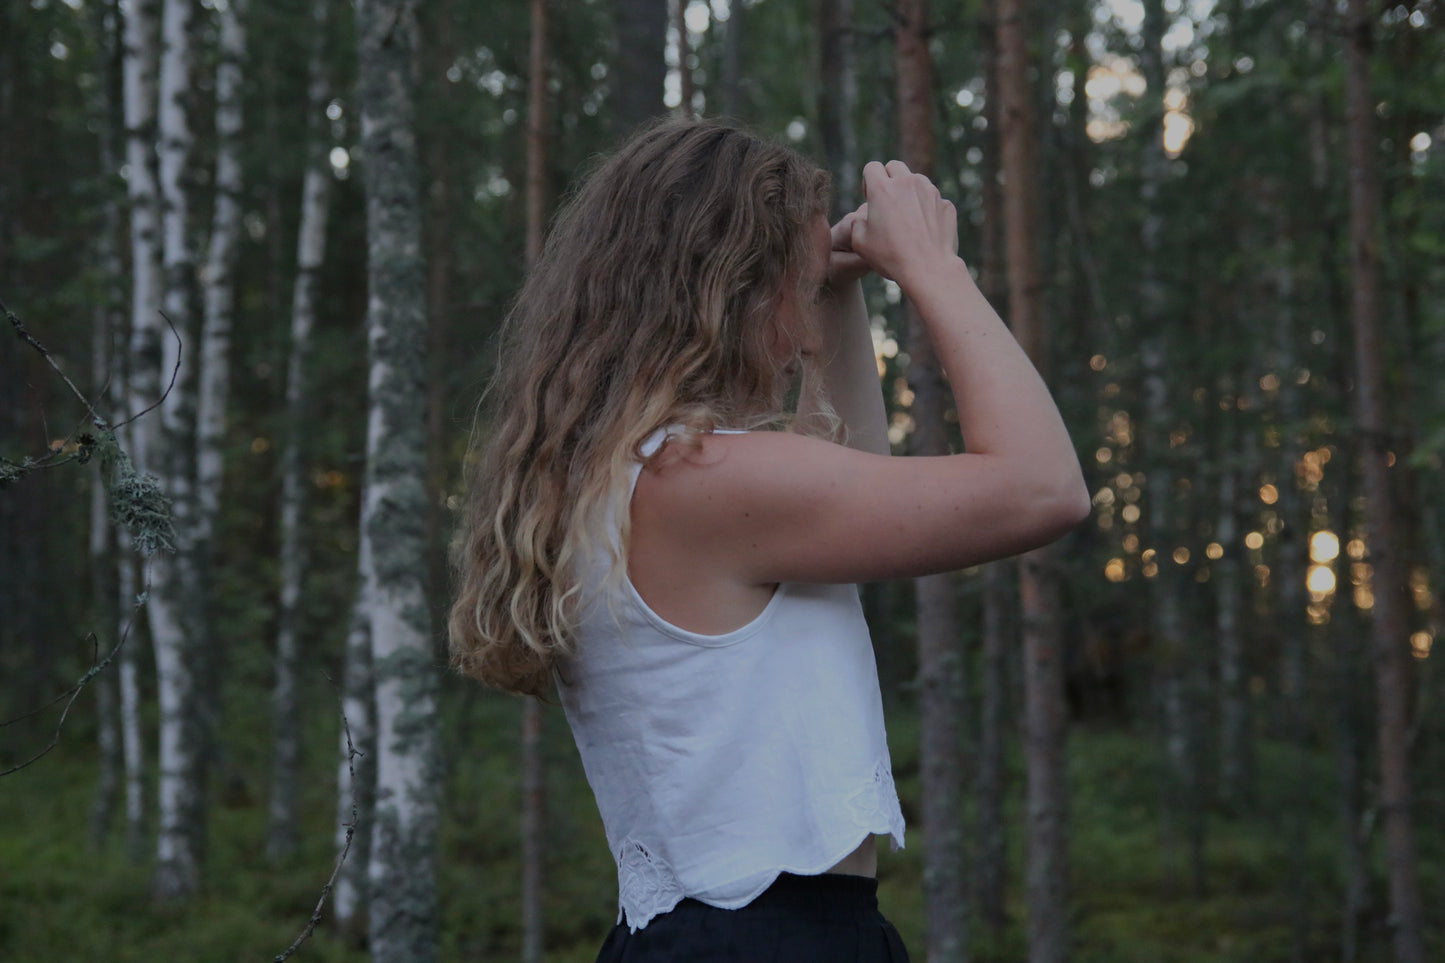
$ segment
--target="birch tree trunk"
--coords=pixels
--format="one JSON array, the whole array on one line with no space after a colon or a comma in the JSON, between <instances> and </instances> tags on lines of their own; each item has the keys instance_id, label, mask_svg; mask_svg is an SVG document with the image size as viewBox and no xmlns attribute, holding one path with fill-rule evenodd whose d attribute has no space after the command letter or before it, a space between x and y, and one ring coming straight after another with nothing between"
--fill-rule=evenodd
<instances>
[{"instance_id":1,"label":"birch tree trunk","mask_svg":"<svg viewBox=\"0 0 1445 963\"><path fill-rule=\"evenodd\" d=\"M425 585L426 561L425 273L421 249L421 203L415 125L417 27L412 0L361 0L356 11L360 48L358 84L367 215L369 293L368 302L369 388L366 474L360 526L364 546L361 584L371 637L376 709L376 811L370 863L370 946L376 963L428 963L437 953L436 855L440 782L436 719L437 679L434 669Z\"/></svg>"},{"instance_id":2,"label":"birch tree trunk","mask_svg":"<svg viewBox=\"0 0 1445 963\"><path fill-rule=\"evenodd\" d=\"M1068 809L1065 752L1067 722L1056 564L1052 550L1046 547L1024 555L1019 570L1025 671L1028 856L1026 878L1029 913L1029 958L1032 963L1059 963L1070 956L1070 936L1068 914ZM1029 22L1024 0L1000 0L998 11L998 65L1005 238L1008 268L1009 314L1015 336L1041 372L1046 371L1045 344L1040 315L1041 284L1034 230L1037 206L1034 119L1026 27Z\"/></svg>"},{"instance_id":3,"label":"birch tree trunk","mask_svg":"<svg viewBox=\"0 0 1445 963\"><path fill-rule=\"evenodd\" d=\"M133 629L137 591L136 567L129 540L123 530L117 530L116 553L118 557L115 631L118 638L130 633L120 653L118 677L121 749L124 767L125 851L129 861L138 865L144 858L146 845L146 811L144 785L145 757L138 659L139 634Z\"/></svg>"},{"instance_id":4,"label":"birch tree trunk","mask_svg":"<svg viewBox=\"0 0 1445 963\"><path fill-rule=\"evenodd\" d=\"M931 963L959 963L967 959L965 854L962 822L963 800L963 721L964 669L953 579L948 573L915 579L918 642L920 721L920 766L924 852L923 882L926 926L926 959ZM933 178L935 145L932 124L934 109L933 67L927 44L927 0L899 0L895 10L896 63L901 157L912 170ZM921 316L910 302L907 306L909 363L908 380L913 393L911 450L915 456L947 455L950 447L945 411L950 397Z\"/></svg>"},{"instance_id":5,"label":"birch tree trunk","mask_svg":"<svg viewBox=\"0 0 1445 963\"><path fill-rule=\"evenodd\" d=\"M267 856L282 860L295 852L299 841L298 806L302 719L298 677L300 601L307 554L303 529L306 483L302 453L308 412L311 331L315 322L318 276L324 260L332 174L328 156L329 130L325 112L331 94L324 57L329 0L314 0L312 7L312 42L308 66L307 123L308 139L297 246L297 270L293 284L286 392L286 430L281 462L282 482L279 543L280 579L272 707L274 753L268 816Z\"/></svg>"},{"instance_id":6,"label":"birch tree trunk","mask_svg":"<svg viewBox=\"0 0 1445 963\"><path fill-rule=\"evenodd\" d=\"M338 772L336 849L348 853L336 880L332 907L338 926L351 943L360 944L368 930L370 860L374 830L376 771L375 690L372 669L371 637L364 590L359 587L346 642L342 705L343 725L339 738L340 760ZM370 567L368 542L362 539L360 565L363 571Z\"/></svg>"},{"instance_id":7,"label":"birch tree trunk","mask_svg":"<svg viewBox=\"0 0 1445 963\"><path fill-rule=\"evenodd\" d=\"M1393 460L1380 337L1379 186L1369 60L1373 45L1372 6L1365 0L1349 0L1345 56L1345 80L1352 279L1351 311L1355 343L1355 391L1352 399L1364 488L1368 557L1373 569L1372 643L1376 677L1377 733L1380 762L1379 808L1383 816L1395 960L1399 963L1423 963L1422 911L1414 836L1409 740L1412 687L1404 540L1396 530L1396 512L1389 469Z\"/></svg>"},{"instance_id":8,"label":"birch tree trunk","mask_svg":"<svg viewBox=\"0 0 1445 963\"><path fill-rule=\"evenodd\" d=\"M677 53L680 91L679 112L682 117L693 120L696 116L693 106L693 100L696 89L691 64L691 51L686 20L686 10L689 0L668 0L672 12L677 39Z\"/></svg>"},{"instance_id":9,"label":"birch tree trunk","mask_svg":"<svg viewBox=\"0 0 1445 963\"><path fill-rule=\"evenodd\" d=\"M92 805L90 842L97 849L107 841L112 830L123 770L123 759L120 740L117 672L103 671L91 682L96 692L96 723L99 777ZM116 567L126 562L115 553L106 487L97 473L91 479L88 550L91 582L91 621L97 627L98 647L101 652L111 652L116 642ZM118 333L125 317L119 299L106 298L94 312L92 346L92 385L107 384L114 335ZM107 200L97 258L105 267L105 274L117 287L123 283L123 268L117 256L116 243L120 217L117 202ZM114 170L113 158L106 157L101 170ZM106 410L117 410L106 398Z\"/></svg>"},{"instance_id":10,"label":"birch tree trunk","mask_svg":"<svg viewBox=\"0 0 1445 963\"><path fill-rule=\"evenodd\" d=\"M203 726L198 696L202 676L197 656L203 652L204 558L198 551L196 520L196 431L198 376L193 334L197 326L199 299L192 231L189 171L194 143L187 103L194 83L191 0L166 0L163 14L158 127L163 238L164 308L179 337L163 338L163 369L178 371L171 394L161 409L164 476L172 503L176 535L176 553L154 558L155 584L148 607L156 663L159 718L157 858L152 884L153 896L161 903L186 898L199 888L205 836Z\"/></svg>"},{"instance_id":11,"label":"birch tree trunk","mask_svg":"<svg viewBox=\"0 0 1445 963\"><path fill-rule=\"evenodd\" d=\"M523 702L522 735L522 807L521 811L523 963L540 963L544 954L544 874L546 827L546 779L542 708L540 700L526 697ZM547 74L548 49L547 0L530 0L531 20L526 167L526 267L529 273L539 259L543 245L548 114ZM680 35L679 54L684 80L683 112L690 117L691 87L687 65L686 25L679 5L677 24Z\"/></svg>"},{"instance_id":12,"label":"birch tree trunk","mask_svg":"<svg viewBox=\"0 0 1445 963\"><path fill-rule=\"evenodd\" d=\"M195 629L186 643L196 666L194 703L201 726L196 773L198 794L204 795L206 762L220 729L221 699L219 652L209 644L214 607L215 533L223 484L226 423L230 391L231 340L236 298L236 264L242 213L242 174L241 157L243 81L246 40L244 21L247 0L228 0L216 6L218 42L215 82L215 120L216 150L211 231L202 273L202 312L198 351L194 353L198 382L194 436L195 456L195 517L192 553L195 591L190 602Z\"/></svg>"},{"instance_id":13,"label":"birch tree trunk","mask_svg":"<svg viewBox=\"0 0 1445 963\"><path fill-rule=\"evenodd\" d=\"M132 282L128 390L130 404L137 410L147 407L160 396L161 333L163 326L159 313L161 293L159 205L155 151L160 0L137 0L129 6L123 30L123 111L126 134L126 180L130 211ZM159 432L159 417L147 416L131 425L128 449L139 471L158 471L151 452Z\"/></svg>"},{"instance_id":14,"label":"birch tree trunk","mask_svg":"<svg viewBox=\"0 0 1445 963\"><path fill-rule=\"evenodd\" d=\"M125 15L122 33L122 111L124 126L131 265L130 331L123 390L127 410L140 411L160 396L160 307L159 212L155 150L160 3L156 0L136 0ZM121 740L125 771L126 853L133 862L141 861L145 844L144 744L141 717L137 638L131 638L121 652L119 670ZM116 635L126 632L138 592L135 563L126 531L117 531L117 553L119 560ZM158 417L152 412L120 432L139 471L157 471L150 440L158 433Z\"/></svg>"},{"instance_id":15,"label":"birch tree trunk","mask_svg":"<svg viewBox=\"0 0 1445 963\"><path fill-rule=\"evenodd\" d=\"M241 221L242 168L240 158L242 125L243 63L246 52L246 38L243 21L246 0L228 0L217 7L219 42L215 95L216 152L211 233L204 271L204 316L199 351L200 383L198 398L196 439L196 540L198 552L211 555L222 486L224 439L229 395L231 338L236 291L235 266Z\"/></svg>"}]
</instances>

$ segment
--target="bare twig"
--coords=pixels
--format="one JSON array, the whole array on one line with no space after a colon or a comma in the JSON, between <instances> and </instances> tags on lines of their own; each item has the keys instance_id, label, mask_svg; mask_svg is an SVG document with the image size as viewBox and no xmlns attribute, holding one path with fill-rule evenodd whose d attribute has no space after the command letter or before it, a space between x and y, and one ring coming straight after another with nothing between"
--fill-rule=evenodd
<instances>
[{"instance_id":1,"label":"bare twig","mask_svg":"<svg viewBox=\"0 0 1445 963\"><path fill-rule=\"evenodd\" d=\"M177 343L176 361L172 369L170 379L165 389L161 394L152 404L117 423L113 428L117 430L131 423L162 405L168 397L175 385L182 362L184 351L184 343L177 328L164 311L158 311L159 315L165 321Z\"/></svg>"},{"instance_id":2,"label":"bare twig","mask_svg":"<svg viewBox=\"0 0 1445 963\"><path fill-rule=\"evenodd\" d=\"M4 313L19 337L39 353L85 407L97 427L103 429L109 427L108 423L97 411L89 400L68 377L51 354L40 341L30 334L21 319L10 310L1 300L0 311Z\"/></svg>"},{"instance_id":3,"label":"bare twig","mask_svg":"<svg viewBox=\"0 0 1445 963\"><path fill-rule=\"evenodd\" d=\"M25 761L0 772L0 777L9 775L27 767L45 756L58 745L65 722L72 707L85 687L101 672L113 662L125 644L136 621L149 596L149 571L147 567L143 590L137 597L129 617L118 641L105 657L97 662L95 656L99 651L93 651L91 666L71 688L42 706L15 718L0 723L1 728L32 717L64 700L65 704L50 742L45 747ZM89 637L93 646L99 645L93 632Z\"/></svg>"},{"instance_id":4,"label":"bare twig","mask_svg":"<svg viewBox=\"0 0 1445 963\"><path fill-rule=\"evenodd\" d=\"M177 344L176 360L166 388L151 405L113 425L101 414L89 399L69 378L46 346L30 333L21 319L0 300L0 309L16 332L19 338L41 355L85 408L90 420L101 436L114 432L154 410L166 401L175 386L182 362L183 340L171 319L162 311L158 312L169 328ZM0 456L0 484L10 483L35 470L56 467L72 461L87 462L96 448L96 435L82 433L78 426L61 444L51 446L46 454L37 458L26 457L21 462ZM70 449L72 438L76 448ZM48 439L48 425L45 430Z\"/></svg>"},{"instance_id":5,"label":"bare twig","mask_svg":"<svg viewBox=\"0 0 1445 963\"><path fill-rule=\"evenodd\" d=\"M350 776L351 796L350 819L345 825L344 843L337 857L332 873L323 887L313 912L302 931L289 947L273 958L273 963L281 963L293 955L305 941L310 938L321 921L325 904L334 889L335 883L348 855L359 820L357 779L354 760L364 754L354 746L349 726L349 722L343 707L340 711L347 747L347 759ZM335 686L334 680L327 676L328 680Z\"/></svg>"}]
</instances>

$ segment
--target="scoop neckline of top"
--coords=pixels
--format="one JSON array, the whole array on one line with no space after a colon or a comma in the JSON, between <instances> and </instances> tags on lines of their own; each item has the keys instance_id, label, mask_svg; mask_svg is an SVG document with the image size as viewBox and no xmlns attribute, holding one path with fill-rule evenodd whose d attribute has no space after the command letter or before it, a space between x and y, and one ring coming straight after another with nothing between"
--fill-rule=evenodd
<instances>
[{"instance_id":1,"label":"scoop neckline of top","mask_svg":"<svg viewBox=\"0 0 1445 963\"><path fill-rule=\"evenodd\" d=\"M632 581L629 573L624 570L622 582L631 600L650 624L659 631L678 640L701 647L714 648L726 647L743 641L755 634L767 624L786 591L786 583L778 583L764 609L742 626L728 632L719 634L707 634L685 629L669 621L656 612L641 595ZM654 452L683 425L671 425L657 430L645 440L643 448ZM746 434L747 430L718 428L711 431L715 434ZM637 462L632 481L634 492L637 476L643 463ZM629 507L631 498L629 491Z\"/></svg>"}]
</instances>

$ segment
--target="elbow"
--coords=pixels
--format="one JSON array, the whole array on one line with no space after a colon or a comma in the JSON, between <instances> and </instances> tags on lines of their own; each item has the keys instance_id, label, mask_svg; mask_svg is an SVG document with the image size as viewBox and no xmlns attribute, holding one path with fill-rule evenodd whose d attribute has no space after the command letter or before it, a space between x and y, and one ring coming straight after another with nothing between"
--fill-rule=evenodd
<instances>
[{"instance_id":1,"label":"elbow","mask_svg":"<svg viewBox=\"0 0 1445 963\"><path fill-rule=\"evenodd\" d=\"M1047 520L1045 526L1049 533L1048 541L1052 541L1062 536L1083 522L1092 513L1092 500L1088 488L1076 463L1071 471L1061 473L1061 477L1042 501L1041 511Z\"/></svg>"}]
</instances>

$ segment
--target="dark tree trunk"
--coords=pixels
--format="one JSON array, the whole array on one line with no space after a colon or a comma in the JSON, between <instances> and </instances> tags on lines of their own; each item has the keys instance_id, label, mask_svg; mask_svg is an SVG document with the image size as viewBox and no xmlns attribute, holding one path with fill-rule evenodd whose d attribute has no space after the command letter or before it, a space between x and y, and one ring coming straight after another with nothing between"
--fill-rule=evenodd
<instances>
[{"instance_id":1,"label":"dark tree trunk","mask_svg":"<svg viewBox=\"0 0 1445 963\"><path fill-rule=\"evenodd\" d=\"M279 554L280 582L272 711L274 748L267 853L274 860L293 855L299 842L298 814L302 708L299 680L302 587L308 553L304 530L307 483L304 455L308 427L311 338L317 311L319 275L324 262L332 176L328 154L329 134L325 111L331 92L324 53L330 0L314 0L311 13L313 34L308 66L307 120L308 126L307 162L303 182L297 244L297 269L292 291L290 345L287 362L285 440L281 458L281 486Z\"/></svg>"},{"instance_id":2,"label":"dark tree trunk","mask_svg":"<svg viewBox=\"0 0 1445 963\"><path fill-rule=\"evenodd\" d=\"M1389 469L1393 459L1380 336L1379 185L1376 163L1375 107L1370 88L1370 56L1373 48L1372 5L1365 0L1349 0L1347 29L1345 83L1353 294L1351 308L1355 345L1355 386L1353 406L1364 489L1368 555L1373 571L1372 643L1376 677L1377 730L1380 765L1379 806L1383 820L1396 963L1423 963L1422 911L1415 844L1409 751L1412 680L1404 541L1398 530Z\"/></svg>"},{"instance_id":3,"label":"dark tree trunk","mask_svg":"<svg viewBox=\"0 0 1445 963\"><path fill-rule=\"evenodd\" d=\"M931 963L967 960L965 855L962 819L964 785L963 768L964 667L953 576L941 574L915 579L918 641L924 876L923 880L927 937L926 958ZM927 0L901 0L896 7L895 32L901 158L914 171L934 177L934 148L932 122L935 111L932 63L927 44ZM911 303L907 305L909 354L908 381L914 393L912 455L946 455L950 449L946 411L951 398L921 317Z\"/></svg>"},{"instance_id":4,"label":"dark tree trunk","mask_svg":"<svg viewBox=\"0 0 1445 963\"><path fill-rule=\"evenodd\" d=\"M1007 781L1004 750L1008 684L1007 655L1015 644L1014 611L1017 602L1007 562L993 562L984 568L980 723L977 759L977 849L975 855L975 895L978 919L998 942L1006 927L1007 823L1005 812ZM983 217L980 233L979 286L988 301L1007 317L1007 288L1003 252L1003 200L999 182L999 94L997 70L997 37L993 2L979 31L981 66L984 73L986 129L982 132L981 196Z\"/></svg>"},{"instance_id":5,"label":"dark tree trunk","mask_svg":"<svg viewBox=\"0 0 1445 963\"><path fill-rule=\"evenodd\" d=\"M743 112L743 62L745 9L742 3L730 4L729 15L721 42L720 85L719 108L722 116L741 120Z\"/></svg>"},{"instance_id":6,"label":"dark tree trunk","mask_svg":"<svg viewBox=\"0 0 1445 963\"><path fill-rule=\"evenodd\" d=\"M833 177L833 189L831 219L835 222L845 214L857 208L859 171L857 138L854 123L857 95L853 26L853 0L816 0L815 9L820 48L820 65L818 95L819 130L827 163ZM738 3L734 8L734 16L741 7Z\"/></svg>"},{"instance_id":7,"label":"dark tree trunk","mask_svg":"<svg viewBox=\"0 0 1445 963\"><path fill-rule=\"evenodd\" d=\"M1059 596L1055 553L1047 547L1023 556L1019 572L1025 670L1025 693L1028 851L1026 873L1029 914L1029 956L1031 963L1061 963L1071 954L1068 909L1068 798L1065 761L1067 722L1062 644L1058 622ZM1027 25L1029 21L1024 0L1000 0L998 11L998 67L1005 237L1008 269L1009 315L1015 335L1039 371L1047 373L1046 348L1041 316L1041 285L1035 228L1037 223L1035 128L1029 68Z\"/></svg>"},{"instance_id":8,"label":"dark tree trunk","mask_svg":"<svg viewBox=\"0 0 1445 963\"><path fill-rule=\"evenodd\" d=\"M611 69L612 93L609 105L615 134L626 134L644 121L664 111L663 98L666 66L664 53L668 5L666 0L617 0L613 7L616 52Z\"/></svg>"}]
</instances>

